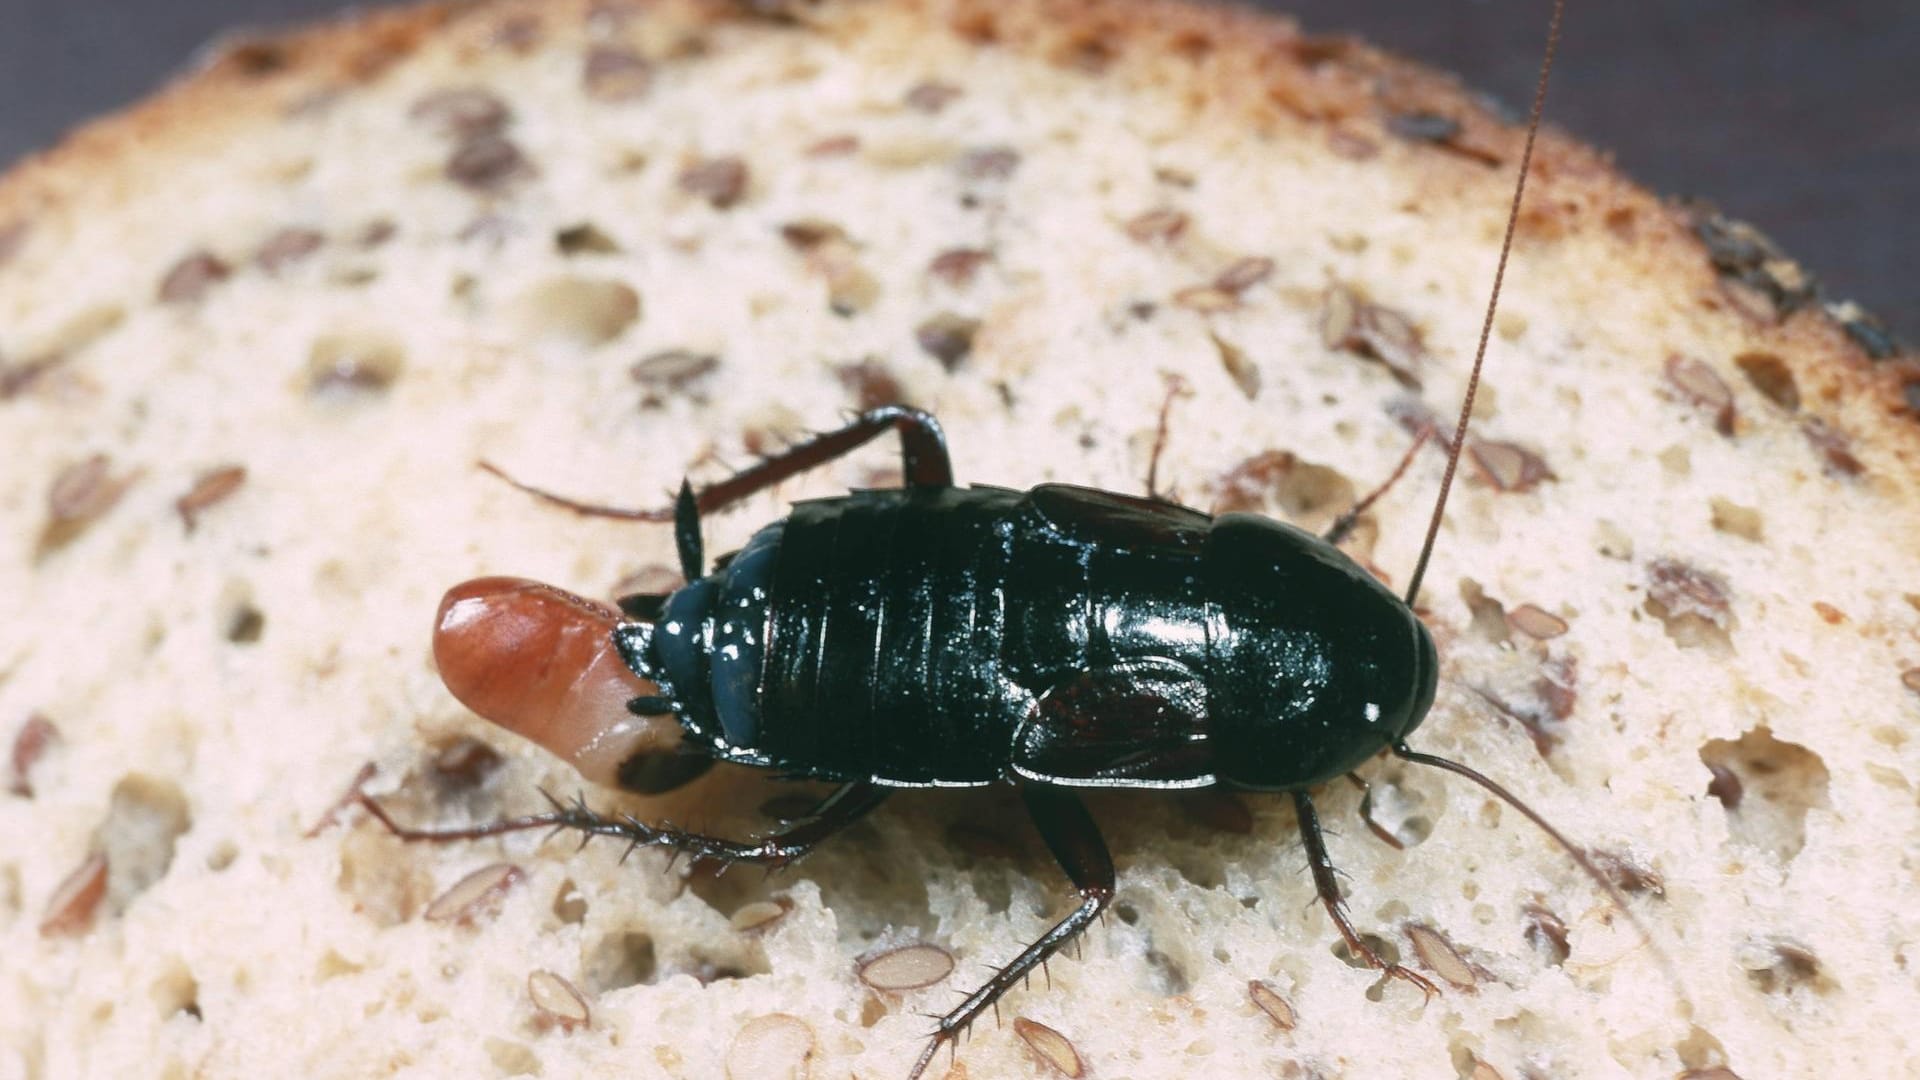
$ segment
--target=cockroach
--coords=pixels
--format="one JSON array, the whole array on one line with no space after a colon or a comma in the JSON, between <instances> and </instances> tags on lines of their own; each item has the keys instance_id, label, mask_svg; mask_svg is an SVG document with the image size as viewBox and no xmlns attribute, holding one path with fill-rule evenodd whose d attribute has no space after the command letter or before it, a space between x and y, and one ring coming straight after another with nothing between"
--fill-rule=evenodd
<instances>
[{"instance_id":1,"label":"cockroach","mask_svg":"<svg viewBox=\"0 0 1920 1080\"><path fill-rule=\"evenodd\" d=\"M669 791L722 761L839 785L811 811L761 839L738 841L601 813L553 799L551 811L466 827L409 829L367 798L362 801L389 829L406 840L459 841L527 829L567 830L670 850L715 863L783 867L877 808L894 789L1012 785L1077 893L1077 907L943 1016L909 1076L920 1077L938 1050L1102 914L1115 892L1114 864L1078 789L1226 789L1290 795L1318 897L1354 955L1431 996L1440 990L1427 978L1379 955L1351 925L1311 793L1383 751L1467 778L1535 822L1625 911L1627 901L1576 846L1508 790L1466 765L1416 751L1407 743L1435 700L1439 665L1433 638L1414 610L1465 438L1524 189L1564 2L1557 1L1486 319L1422 551L1405 596L1397 596L1335 546L1378 490L1318 535L1250 513L1210 515L1164 500L1054 483L1023 491L955 484L942 429L930 414L904 406L881 406L696 493L684 480L672 509L630 510L584 503L505 478L540 498L584 515L673 523L683 588L624 597L614 609L534 581L490 576L453 587L439 607L433 650L446 687L473 711L569 760L586 779L648 794ZM891 432L901 440L904 486L805 501L709 567L700 519Z\"/></svg>"}]
</instances>

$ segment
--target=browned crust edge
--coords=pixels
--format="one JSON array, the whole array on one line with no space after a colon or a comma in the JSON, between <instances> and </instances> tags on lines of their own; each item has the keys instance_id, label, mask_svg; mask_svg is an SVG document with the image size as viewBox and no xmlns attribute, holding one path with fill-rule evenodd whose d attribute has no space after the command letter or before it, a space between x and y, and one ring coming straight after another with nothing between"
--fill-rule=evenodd
<instances>
[{"instance_id":1,"label":"browned crust edge","mask_svg":"<svg viewBox=\"0 0 1920 1080\"><path fill-rule=\"evenodd\" d=\"M1522 130L1494 114L1453 77L1348 38L1307 36L1290 20L1250 9L1171 0L435 0L407 7L361 12L280 33L236 36L212 46L199 65L148 99L85 124L0 177L0 269L40 231L93 203L135 194L141 172L193 155L342 90L373 81L448 26L476 19L577 20L657 7L690 5L702 22L769 20L828 26L879 10L902 10L984 47L1001 48L1178 95L1195 110L1245 126L1250 139L1304 126L1321 128L1327 138L1360 136L1396 152L1429 155L1438 195L1473 184L1470 172L1516 161ZM1785 358L1812 404L1846 405L1851 429L1870 422L1909 478L1920 478L1920 361L1855 304L1822 302L1813 278L1758 232L1705 208L1660 200L1619 172L1604 155L1549 127L1540 138L1521 238L1607 231L1621 239L1624 260L1744 322L1751 348ZM1395 117L1440 117L1453 134L1416 144L1391 133Z\"/></svg>"}]
</instances>

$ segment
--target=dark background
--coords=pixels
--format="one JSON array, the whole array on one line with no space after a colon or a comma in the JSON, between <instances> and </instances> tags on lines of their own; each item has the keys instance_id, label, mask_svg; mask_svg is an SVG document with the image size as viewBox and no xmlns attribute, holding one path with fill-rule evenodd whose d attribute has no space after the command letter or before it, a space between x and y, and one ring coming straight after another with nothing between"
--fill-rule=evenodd
<instances>
[{"instance_id":1,"label":"dark background","mask_svg":"<svg viewBox=\"0 0 1920 1080\"><path fill-rule=\"evenodd\" d=\"M1581 0L1570 14L1547 114L1553 122L1616 154L1626 170L1663 194L1708 196L1730 214L1756 223L1820 276L1832 297L1858 299L1910 342L1920 341L1920 291L1913 254L1920 241L1920 4L1912 0L1673 0L1661 4ZM183 68L199 48L226 28L284 25L342 9L337 0L0 0L0 165L53 141L70 124L132 100ZM1543 0L1266 0L1297 15L1310 30L1351 32L1461 74L1471 84L1523 109L1538 61L1547 7Z\"/></svg>"}]
</instances>

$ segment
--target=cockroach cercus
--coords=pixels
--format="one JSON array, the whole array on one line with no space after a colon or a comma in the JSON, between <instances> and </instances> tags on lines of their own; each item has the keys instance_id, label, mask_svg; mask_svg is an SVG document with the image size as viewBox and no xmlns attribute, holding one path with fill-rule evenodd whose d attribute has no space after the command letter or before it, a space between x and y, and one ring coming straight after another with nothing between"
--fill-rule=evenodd
<instances>
[{"instance_id":1,"label":"cockroach cercus","mask_svg":"<svg viewBox=\"0 0 1920 1080\"><path fill-rule=\"evenodd\" d=\"M651 794L681 785L722 761L838 784L815 809L768 836L742 842L593 812L581 801L542 813L467 827L407 828L363 796L385 826L404 839L445 841L552 828L670 849L704 861L784 866L873 810L896 788L1012 784L1080 898L1073 911L944 1015L910 1075L921 1076L936 1052L1105 910L1115 890L1114 864L1077 788L1225 788L1291 795L1317 895L1355 955L1432 995L1430 980L1377 954L1350 923L1310 790L1352 772L1381 750L1469 778L1544 829L1624 911L1627 902L1576 847L1512 794L1468 766L1412 750L1407 741L1433 704L1439 668L1434 640L1413 609L1462 447L1530 160L1563 6L1557 2L1485 325L1422 553L1403 600L1334 546L1372 497L1345 513L1325 537L1245 512L1212 516L1165 501L1053 483L1027 491L955 486L942 431L931 415L903 406L877 408L697 493L685 482L671 510L620 510L526 489L579 513L673 523L685 587L621 599L617 611L541 583L488 577L453 587L440 606L433 650L447 688L474 711L568 759L587 779ZM890 432L902 440L905 486L803 502L712 567L704 560L700 518Z\"/></svg>"}]
</instances>

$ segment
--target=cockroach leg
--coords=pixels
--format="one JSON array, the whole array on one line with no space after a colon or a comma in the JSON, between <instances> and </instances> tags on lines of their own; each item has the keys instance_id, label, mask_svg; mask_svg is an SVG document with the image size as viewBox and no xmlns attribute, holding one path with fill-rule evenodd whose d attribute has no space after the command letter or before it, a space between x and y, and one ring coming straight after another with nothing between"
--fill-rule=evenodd
<instances>
[{"instance_id":1,"label":"cockroach leg","mask_svg":"<svg viewBox=\"0 0 1920 1080\"><path fill-rule=\"evenodd\" d=\"M1346 777L1363 792L1359 808L1360 814L1370 830L1381 840L1396 850L1404 850L1405 845L1401 840L1378 822L1372 815L1371 785L1357 774L1350 772Z\"/></svg>"},{"instance_id":2,"label":"cockroach leg","mask_svg":"<svg viewBox=\"0 0 1920 1080\"><path fill-rule=\"evenodd\" d=\"M593 812L580 799L569 805L544 792L553 810L471 826L418 828L401 825L374 799L363 794L358 801L394 835L408 842L447 842L464 841L532 829L581 832L583 844L595 837L604 836L627 841L629 853L641 847L661 847L724 867L738 862L779 868L798 860L824 840L860 819L882 802L889 790L865 780L842 784L807 815L756 841L737 841L679 829L669 824L647 825L628 815L612 817Z\"/></svg>"},{"instance_id":3,"label":"cockroach leg","mask_svg":"<svg viewBox=\"0 0 1920 1080\"><path fill-rule=\"evenodd\" d=\"M1365 512L1391 489L1404 475L1419 452L1434 434L1432 428L1422 428L1389 477L1375 489L1338 516L1323 536L1328 543L1337 545L1345 539Z\"/></svg>"},{"instance_id":4,"label":"cockroach leg","mask_svg":"<svg viewBox=\"0 0 1920 1080\"><path fill-rule=\"evenodd\" d=\"M1178 398L1191 396L1190 384L1182 377L1172 372L1162 372L1166 387L1166 395L1159 410L1146 479L1146 498L1158 501L1174 501L1170 494L1163 496L1158 487L1158 468L1169 437L1169 425L1172 406Z\"/></svg>"},{"instance_id":5,"label":"cockroach leg","mask_svg":"<svg viewBox=\"0 0 1920 1080\"><path fill-rule=\"evenodd\" d=\"M674 529L677 554L683 577L689 582L697 580L705 574L704 550L700 527L700 511L690 483L684 477L674 506Z\"/></svg>"},{"instance_id":6,"label":"cockroach leg","mask_svg":"<svg viewBox=\"0 0 1920 1080\"><path fill-rule=\"evenodd\" d=\"M1067 788L1023 783L1020 790L1034 824L1079 894L1080 903L1074 910L938 1021L938 1028L908 1076L912 1080L921 1076L943 1043L950 1043L988 1007L997 1007L996 1001L1072 940L1101 914L1113 897L1115 881L1113 862L1098 828L1077 794Z\"/></svg>"},{"instance_id":7,"label":"cockroach leg","mask_svg":"<svg viewBox=\"0 0 1920 1080\"><path fill-rule=\"evenodd\" d=\"M489 461L481 460L475 463L477 467L519 490L542 501L583 516L639 521L662 522L673 520L672 508L640 509L624 508L582 501L526 483Z\"/></svg>"},{"instance_id":8,"label":"cockroach leg","mask_svg":"<svg viewBox=\"0 0 1920 1080\"><path fill-rule=\"evenodd\" d=\"M352 805L365 799L362 788L377 773L377 766L369 761L358 770L345 791L303 835L311 839L338 823L339 815Z\"/></svg>"},{"instance_id":9,"label":"cockroach leg","mask_svg":"<svg viewBox=\"0 0 1920 1080\"><path fill-rule=\"evenodd\" d=\"M718 511L784 480L839 458L890 430L897 431L901 439L904 477L908 488L944 488L953 486L952 471L944 434L934 417L919 409L901 405L888 405L861 413L847 426L809 438L697 492L695 507L702 513ZM622 508L581 501L524 483L492 463L482 460L478 467L535 498L584 516L655 522L678 521L678 507L645 509Z\"/></svg>"},{"instance_id":10,"label":"cockroach leg","mask_svg":"<svg viewBox=\"0 0 1920 1080\"><path fill-rule=\"evenodd\" d=\"M1372 966L1388 976L1401 979L1419 988L1430 999L1439 993L1437 986L1422 976L1400 965L1386 961L1363 941L1346 914L1346 904L1340 893L1334 868L1327 849L1317 813L1308 793L1296 790L1293 795L1300 830L1306 849L1312 874L1319 897L1350 949Z\"/></svg>"}]
</instances>

